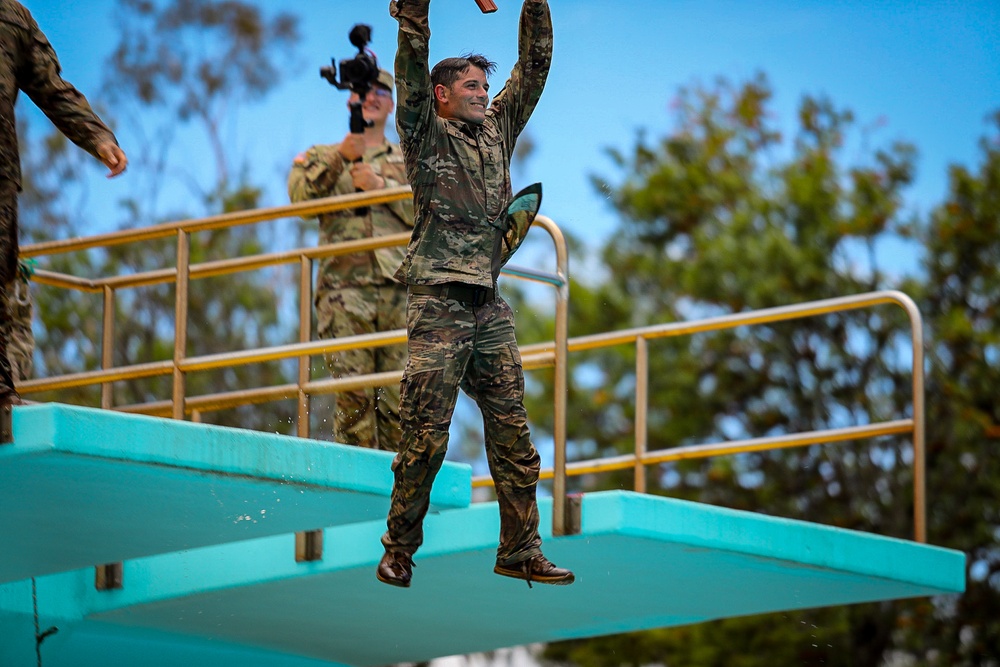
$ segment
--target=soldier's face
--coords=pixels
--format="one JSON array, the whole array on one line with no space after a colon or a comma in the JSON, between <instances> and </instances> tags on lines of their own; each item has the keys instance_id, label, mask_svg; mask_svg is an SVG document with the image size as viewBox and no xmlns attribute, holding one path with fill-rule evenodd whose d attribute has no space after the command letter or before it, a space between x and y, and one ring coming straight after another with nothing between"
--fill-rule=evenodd
<instances>
[{"instance_id":1,"label":"soldier's face","mask_svg":"<svg viewBox=\"0 0 1000 667\"><path fill-rule=\"evenodd\" d=\"M378 85L374 85L366 95L362 107L363 116L365 120L378 123L384 122L391 113L394 107L391 91ZM359 96L353 92L349 95L348 106L359 101Z\"/></svg>"},{"instance_id":2,"label":"soldier's face","mask_svg":"<svg viewBox=\"0 0 1000 667\"><path fill-rule=\"evenodd\" d=\"M438 104L438 114L444 118L451 118L478 125L484 122L489 101L489 86L485 71L470 65L449 88L439 84L435 88Z\"/></svg>"}]
</instances>

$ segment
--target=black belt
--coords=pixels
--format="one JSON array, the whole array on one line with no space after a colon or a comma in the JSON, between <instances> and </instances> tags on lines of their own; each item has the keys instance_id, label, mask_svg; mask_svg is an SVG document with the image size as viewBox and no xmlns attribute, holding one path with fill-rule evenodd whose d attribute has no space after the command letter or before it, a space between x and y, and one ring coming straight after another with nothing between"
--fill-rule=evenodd
<instances>
[{"instance_id":1,"label":"black belt","mask_svg":"<svg viewBox=\"0 0 1000 667\"><path fill-rule=\"evenodd\" d=\"M452 299L464 304L479 307L495 300L496 293L495 289L457 282L450 282L436 285L411 285L407 287L410 294L435 296L444 299Z\"/></svg>"}]
</instances>

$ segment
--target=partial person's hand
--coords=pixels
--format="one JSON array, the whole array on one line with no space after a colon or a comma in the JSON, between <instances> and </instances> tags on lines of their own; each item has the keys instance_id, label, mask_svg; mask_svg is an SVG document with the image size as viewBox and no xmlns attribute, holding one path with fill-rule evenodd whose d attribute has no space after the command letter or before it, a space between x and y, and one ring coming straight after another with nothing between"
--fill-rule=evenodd
<instances>
[{"instance_id":1,"label":"partial person's hand","mask_svg":"<svg viewBox=\"0 0 1000 667\"><path fill-rule=\"evenodd\" d=\"M350 171L355 188L359 190L365 191L381 189L385 187L385 181L380 175L375 172L370 164L364 163L354 163L351 167Z\"/></svg>"},{"instance_id":2,"label":"partial person's hand","mask_svg":"<svg viewBox=\"0 0 1000 667\"><path fill-rule=\"evenodd\" d=\"M365 142L364 135L359 133L348 133L338 147L338 151L345 160L349 162L354 162L360 159L364 156L365 148Z\"/></svg>"},{"instance_id":3,"label":"partial person's hand","mask_svg":"<svg viewBox=\"0 0 1000 667\"><path fill-rule=\"evenodd\" d=\"M109 168L108 179L117 176L126 170L128 160L123 150L116 144L112 142L105 142L97 146L96 150L103 164Z\"/></svg>"}]
</instances>

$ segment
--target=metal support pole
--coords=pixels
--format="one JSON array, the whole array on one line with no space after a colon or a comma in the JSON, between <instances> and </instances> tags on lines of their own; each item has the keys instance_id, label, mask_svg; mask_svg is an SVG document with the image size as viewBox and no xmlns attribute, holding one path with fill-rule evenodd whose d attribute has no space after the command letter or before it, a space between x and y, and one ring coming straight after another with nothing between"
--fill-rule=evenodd
<instances>
[{"instance_id":1,"label":"metal support pole","mask_svg":"<svg viewBox=\"0 0 1000 667\"><path fill-rule=\"evenodd\" d=\"M311 338L312 310L312 267L311 260L303 254L300 259L300 290L299 313L300 320L299 343L308 343ZM310 421L309 417L310 399L304 388L311 378L311 356L301 356L298 361L298 391L297 436L304 438L310 437Z\"/></svg>"},{"instance_id":2,"label":"metal support pole","mask_svg":"<svg viewBox=\"0 0 1000 667\"><path fill-rule=\"evenodd\" d=\"M103 316L102 339L102 369L106 370L114 367L114 349L115 293L112 287L105 285L103 289ZM101 408L108 410L113 407L113 383L106 382L101 384Z\"/></svg>"},{"instance_id":3,"label":"metal support pole","mask_svg":"<svg viewBox=\"0 0 1000 667\"><path fill-rule=\"evenodd\" d=\"M644 460L648 445L648 341L641 336L636 339L636 384L635 427L635 454L634 483L635 491L639 493L646 493L646 470Z\"/></svg>"},{"instance_id":4,"label":"metal support pole","mask_svg":"<svg viewBox=\"0 0 1000 667\"><path fill-rule=\"evenodd\" d=\"M921 315L915 303L905 294L896 293L897 301L908 314L911 326L912 349L913 419L913 469L914 479L913 486L914 540L921 543L927 543L926 514L926 446L925 413L924 354L923 328Z\"/></svg>"},{"instance_id":5,"label":"metal support pole","mask_svg":"<svg viewBox=\"0 0 1000 667\"><path fill-rule=\"evenodd\" d=\"M553 509L553 525L552 532L554 536L566 535L567 488L566 475L568 364L568 348L569 261L567 245L561 231L550 219L540 216L534 222L546 228L553 240L557 255L557 274L560 280L556 293L554 368L554 416L553 427L554 449Z\"/></svg>"},{"instance_id":6,"label":"metal support pole","mask_svg":"<svg viewBox=\"0 0 1000 667\"><path fill-rule=\"evenodd\" d=\"M179 365L186 358L187 336L187 324L190 269L190 234L183 230L178 230L177 241L177 263L175 317L175 338L173 376L172 417L178 420L183 420L185 415L185 379L184 374Z\"/></svg>"}]
</instances>

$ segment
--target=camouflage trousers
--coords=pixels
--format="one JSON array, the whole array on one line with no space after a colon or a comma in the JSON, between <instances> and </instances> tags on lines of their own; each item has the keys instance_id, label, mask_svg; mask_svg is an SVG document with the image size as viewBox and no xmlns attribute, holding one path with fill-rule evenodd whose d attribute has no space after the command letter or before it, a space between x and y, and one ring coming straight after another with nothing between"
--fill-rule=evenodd
<instances>
[{"instance_id":1,"label":"camouflage trousers","mask_svg":"<svg viewBox=\"0 0 1000 667\"><path fill-rule=\"evenodd\" d=\"M7 308L2 320L3 334L7 341L7 355L11 366L13 378L16 382L21 382L31 377L32 372L35 341L32 328L33 306L27 270L18 270L16 278L5 286Z\"/></svg>"},{"instance_id":2,"label":"camouflage trousers","mask_svg":"<svg viewBox=\"0 0 1000 667\"><path fill-rule=\"evenodd\" d=\"M405 328L405 286L393 282L384 284L319 292L316 299L318 334L324 340ZM400 443L399 387L394 383L387 386L337 393L334 420L334 436L337 441L346 444L396 452ZM336 352L326 355L326 364L333 378L337 378L403 369L406 361L405 344Z\"/></svg>"},{"instance_id":3,"label":"camouflage trousers","mask_svg":"<svg viewBox=\"0 0 1000 667\"><path fill-rule=\"evenodd\" d=\"M428 510L433 482L445 459L449 435L449 428L459 387L476 401L483 415L486 453L498 500L500 516L500 535L496 561L502 564L517 563L540 553L539 517L535 496L541 460L531 441L523 400L524 382L520 355L515 338L513 313L501 298L478 307L434 296L410 294L407 307L408 361L401 385L400 411L403 434L400 449L393 462L394 484L383 545L387 551L413 554L423 542L423 520Z\"/></svg>"},{"instance_id":4,"label":"camouflage trousers","mask_svg":"<svg viewBox=\"0 0 1000 667\"><path fill-rule=\"evenodd\" d=\"M16 396L13 374L8 356L8 350L12 316L10 309L8 291L17 274L18 244L18 216L17 201L18 193L17 186L11 181L1 180L0 185L0 403L6 403Z\"/></svg>"}]
</instances>

